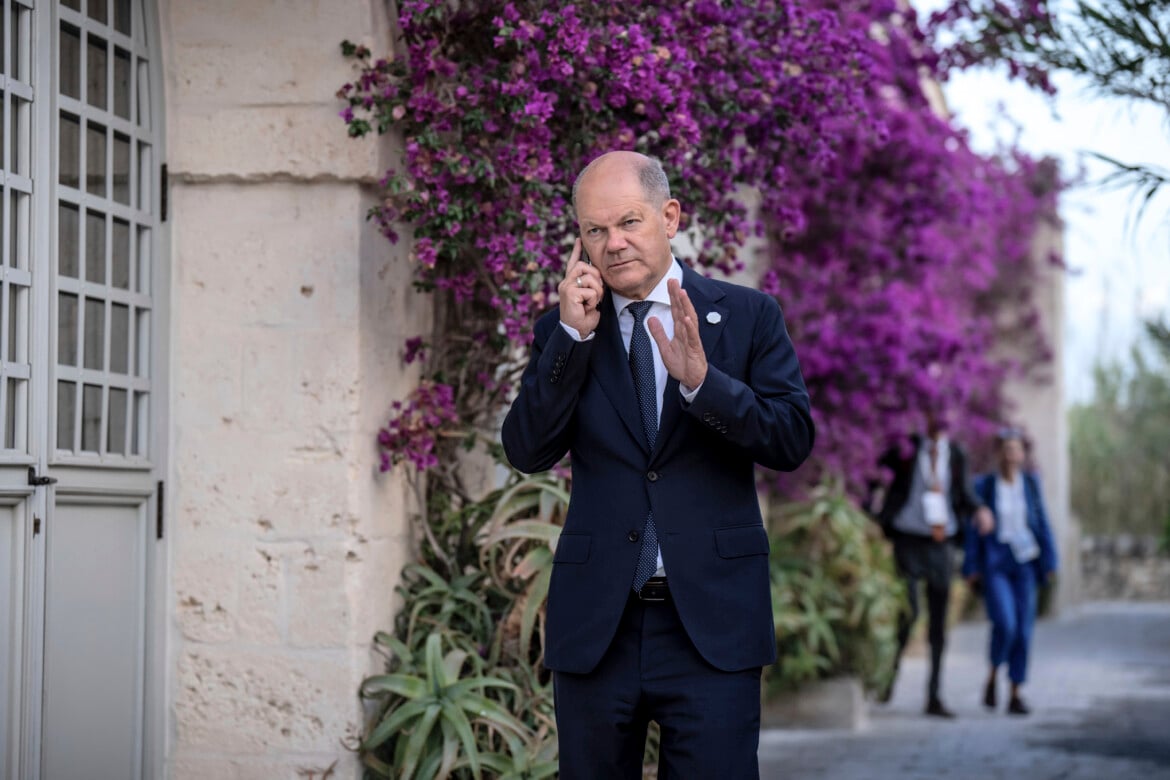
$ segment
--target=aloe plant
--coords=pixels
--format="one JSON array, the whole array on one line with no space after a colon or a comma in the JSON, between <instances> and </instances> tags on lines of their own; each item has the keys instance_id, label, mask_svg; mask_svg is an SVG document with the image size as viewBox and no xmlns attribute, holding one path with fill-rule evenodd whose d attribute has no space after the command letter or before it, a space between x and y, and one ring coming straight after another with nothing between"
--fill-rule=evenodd
<instances>
[{"instance_id":1,"label":"aloe plant","mask_svg":"<svg viewBox=\"0 0 1170 780\"><path fill-rule=\"evenodd\" d=\"M406 644L385 634L379 636L379 642L392 650L398 658L400 671L368 677L360 687L363 698L387 701L360 746L364 762L370 770L383 777L414 778L447 778L458 766L465 765L476 779L481 777L484 763L476 733L477 728L497 732L508 745L522 745L531 735L528 729L498 703L484 695L488 689L516 689L512 683L495 677L477 675L461 677L468 655L466 651L456 648L442 654L442 635L432 632L426 640L421 669L415 669L414 657ZM382 748L393 739L392 764L386 762Z\"/></svg>"},{"instance_id":2,"label":"aloe plant","mask_svg":"<svg viewBox=\"0 0 1170 780\"><path fill-rule=\"evenodd\" d=\"M440 627L452 629L448 636L489 637L494 629L494 621L481 586L485 573L476 571L447 580L430 568L422 564L409 564L402 570L409 594L400 592L405 598L408 607L405 631L406 646L415 646L415 638L421 633L424 638ZM477 653L477 647L463 647Z\"/></svg>"},{"instance_id":3,"label":"aloe plant","mask_svg":"<svg viewBox=\"0 0 1170 780\"><path fill-rule=\"evenodd\" d=\"M490 754L481 756L481 763L500 780L540 780L557 776L558 771L557 752L557 743L555 739L543 738L526 743L511 734L503 736L509 747L508 754Z\"/></svg>"},{"instance_id":4,"label":"aloe plant","mask_svg":"<svg viewBox=\"0 0 1170 780\"><path fill-rule=\"evenodd\" d=\"M490 517L477 538L482 568L488 572L501 590L515 591L518 582L521 589L505 622L506 626L515 628L517 646L515 656L529 661L534 637L539 641L538 624L542 619L552 571L553 555L569 500L569 494L562 479L542 475L525 478L500 493ZM543 645L541 641L536 660L540 659ZM502 632L499 636L502 642L507 632Z\"/></svg>"},{"instance_id":5,"label":"aloe plant","mask_svg":"<svg viewBox=\"0 0 1170 780\"><path fill-rule=\"evenodd\" d=\"M357 745L371 777L419 778L495 776L541 778L555 774L556 742L551 683L540 662L542 644L540 637L553 553L569 498L564 481L545 475L529 478L515 473L505 487L459 509L452 523L466 529L467 544L475 550L474 558L461 554L431 566L418 562L406 566L397 592L403 601L393 633L379 632L374 645L387 656L387 673L365 679L360 692L378 706ZM433 507L445 514L449 508Z\"/></svg>"}]
</instances>

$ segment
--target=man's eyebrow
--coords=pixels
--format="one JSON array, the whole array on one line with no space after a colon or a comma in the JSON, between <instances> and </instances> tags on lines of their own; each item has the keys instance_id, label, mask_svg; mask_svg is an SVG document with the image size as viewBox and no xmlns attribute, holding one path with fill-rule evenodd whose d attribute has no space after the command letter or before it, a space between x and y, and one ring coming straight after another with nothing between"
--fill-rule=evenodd
<instances>
[{"instance_id":1,"label":"man's eyebrow","mask_svg":"<svg viewBox=\"0 0 1170 780\"><path fill-rule=\"evenodd\" d=\"M632 209L619 216L615 221L616 224L620 224L630 219L642 219L642 213L636 209ZM582 227L605 227L605 225L594 221L590 219L586 218L581 220Z\"/></svg>"},{"instance_id":2,"label":"man's eyebrow","mask_svg":"<svg viewBox=\"0 0 1170 780\"><path fill-rule=\"evenodd\" d=\"M631 209L620 216L614 221L619 224L633 218L641 218L641 212L635 209ZM585 220L585 223L591 225L596 225L599 223L596 223L591 220Z\"/></svg>"}]
</instances>

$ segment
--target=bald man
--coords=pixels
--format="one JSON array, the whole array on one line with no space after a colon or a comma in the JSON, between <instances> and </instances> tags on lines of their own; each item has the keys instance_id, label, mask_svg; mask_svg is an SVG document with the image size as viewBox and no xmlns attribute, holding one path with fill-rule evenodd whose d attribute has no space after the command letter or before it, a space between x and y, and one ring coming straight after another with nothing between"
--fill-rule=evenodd
<instances>
[{"instance_id":1,"label":"bald man","mask_svg":"<svg viewBox=\"0 0 1170 780\"><path fill-rule=\"evenodd\" d=\"M502 442L510 462L524 473L543 471L571 454L572 492L565 525L555 550L546 621L545 664L553 673L562 779L640 778L648 723L653 719L661 728L659 778L757 778L761 669L776 659L768 562L769 544L756 496L755 465L793 471L807 458L815 439L809 399L777 301L755 290L702 277L673 258L670 242L678 230L681 210L659 161L630 152L610 152L587 165L574 184L573 199L580 232L559 287L559 307L537 321L532 352L517 398L503 423Z\"/></svg>"}]
</instances>

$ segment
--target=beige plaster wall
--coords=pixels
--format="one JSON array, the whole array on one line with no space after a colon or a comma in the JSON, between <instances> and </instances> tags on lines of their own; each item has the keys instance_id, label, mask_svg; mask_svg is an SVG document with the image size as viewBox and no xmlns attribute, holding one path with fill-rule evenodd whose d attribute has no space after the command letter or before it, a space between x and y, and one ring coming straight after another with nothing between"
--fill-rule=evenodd
<instances>
[{"instance_id":1,"label":"beige plaster wall","mask_svg":"<svg viewBox=\"0 0 1170 780\"><path fill-rule=\"evenodd\" d=\"M416 378L400 364L400 342L429 325L429 312L411 291L405 249L391 247L363 218L374 197L370 185L387 166L385 142L348 140L334 93L352 74L337 45L347 37L386 52L389 45L383 3L354 0L217 1L163 0L160 7L170 189L171 326L172 340L169 657L167 773L177 779L285 778L358 777L357 762L341 741L359 732L361 713L356 692L361 678L380 668L369 644L374 631L391 626L395 604L392 590L408 552L409 491L400 477L378 474L374 435L394 399L404 397Z\"/></svg>"}]
</instances>

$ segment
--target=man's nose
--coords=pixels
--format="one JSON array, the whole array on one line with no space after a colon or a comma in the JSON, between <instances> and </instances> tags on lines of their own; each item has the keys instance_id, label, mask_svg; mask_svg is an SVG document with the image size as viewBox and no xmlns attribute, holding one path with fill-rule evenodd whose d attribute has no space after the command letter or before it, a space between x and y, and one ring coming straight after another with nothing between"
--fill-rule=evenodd
<instances>
[{"instance_id":1,"label":"man's nose","mask_svg":"<svg viewBox=\"0 0 1170 780\"><path fill-rule=\"evenodd\" d=\"M606 247L606 253L617 253L625 249L629 245L624 236L619 231L612 231L607 238Z\"/></svg>"}]
</instances>

